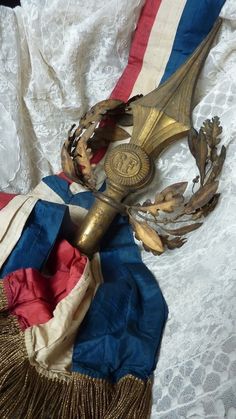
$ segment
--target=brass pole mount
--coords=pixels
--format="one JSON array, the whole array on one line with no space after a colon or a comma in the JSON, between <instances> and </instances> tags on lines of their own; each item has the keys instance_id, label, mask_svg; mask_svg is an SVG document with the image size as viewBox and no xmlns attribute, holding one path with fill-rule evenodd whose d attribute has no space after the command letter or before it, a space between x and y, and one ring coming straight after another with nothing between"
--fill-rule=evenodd
<instances>
[{"instance_id":1,"label":"brass pole mount","mask_svg":"<svg viewBox=\"0 0 236 419\"><path fill-rule=\"evenodd\" d=\"M98 196L93 206L88 213L77 235L75 244L84 254L91 255L98 249L99 242L119 210L119 203L130 191L142 188L151 181L153 173L153 166L152 161L168 146L174 141L188 134L191 127L192 99L197 79L215 36L221 25L222 20L218 19L211 31L185 63L165 82L152 92L136 101L132 104L133 122L134 122L132 136L129 144L123 144L116 147L108 154L105 164L105 170L108 180L105 194Z\"/></svg>"},{"instance_id":2,"label":"brass pole mount","mask_svg":"<svg viewBox=\"0 0 236 419\"><path fill-rule=\"evenodd\" d=\"M89 256L98 250L99 243L104 233L111 223L115 216L119 211L119 202L131 192L134 190L141 189L151 181L154 173L154 165L151 159L141 147L131 143L117 146L109 152L105 161L105 172L107 176L107 186L104 194L98 194L94 204L86 216L81 227L78 232L77 238L75 244L82 252Z\"/></svg>"}]
</instances>

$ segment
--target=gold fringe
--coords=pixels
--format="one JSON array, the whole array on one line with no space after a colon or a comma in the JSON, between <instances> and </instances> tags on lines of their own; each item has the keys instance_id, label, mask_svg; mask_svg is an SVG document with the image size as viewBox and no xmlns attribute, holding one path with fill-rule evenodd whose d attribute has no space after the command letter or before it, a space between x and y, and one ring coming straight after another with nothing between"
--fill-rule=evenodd
<instances>
[{"instance_id":1,"label":"gold fringe","mask_svg":"<svg viewBox=\"0 0 236 419\"><path fill-rule=\"evenodd\" d=\"M131 375L124 376L117 384L112 384L105 380L92 378L86 375L75 373L68 374L54 373L40 368L36 368L29 363L24 340L24 333L20 332L14 317L0 313L0 419L7 419L110 419L148 419L150 414L151 394L151 380L143 381Z\"/></svg>"},{"instance_id":2,"label":"gold fringe","mask_svg":"<svg viewBox=\"0 0 236 419\"><path fill-rule=\"evenodd\" d=\"M0 280L0 311L2 311L6 309L8 305L8 302L6 297L4 288L2 280Z\"/></svg>"}]
</instances>

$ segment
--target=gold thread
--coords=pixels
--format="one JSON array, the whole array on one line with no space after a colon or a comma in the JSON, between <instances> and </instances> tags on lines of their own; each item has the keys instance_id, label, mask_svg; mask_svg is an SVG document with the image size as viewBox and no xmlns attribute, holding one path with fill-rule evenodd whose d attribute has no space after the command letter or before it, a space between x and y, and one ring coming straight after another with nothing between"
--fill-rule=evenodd
<instances>
[{"instance_id":1,"label":"gold thread","mask_svg":"<svg viewBox=\"0 0 236 419\"><path fill-rule=\"evenodd\" d=\"M4 313L0 313L0 419L10 419L14 418L21 419L126 419L145 419L149 418L151 399L151 383L149 379L145 381L129 374L122 378L115 384L103 379L99 379L75 372L66 374L46 370L42 368L36 368L30 364L25 346L24 333L20 331L19 327L15 318Z\"/></svg>"},{"instance_id":2,"label":"gold thread","mask_svg":"<svg viewBox=\"0 0 236 419\"><path fill-rule=\"evenodd\" d=\"M0 311L2 311L6 309L8 305L7 297L6 296L4 287L3 282L1 279L0 284Z\"/></svg>"}]
</instances>

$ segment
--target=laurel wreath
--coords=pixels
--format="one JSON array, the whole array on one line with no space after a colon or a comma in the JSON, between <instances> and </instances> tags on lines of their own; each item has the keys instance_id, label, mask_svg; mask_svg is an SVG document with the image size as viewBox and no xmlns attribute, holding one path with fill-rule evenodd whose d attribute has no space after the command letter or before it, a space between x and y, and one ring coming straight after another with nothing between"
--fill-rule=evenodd
<instances>
[{"instance_id":1,"label":"laurel wreath","mask_svg":"<svg viewBox=\"0 0 236 419\"><path fill-rule=\"evenodd\" d=\"M188 142L189 148L196 162L198 174L192 181L192 196L187 200L184 195L189 182L181 182L173 184L157 193L153 202L149 200L135 205L118 204L122 214L127 216L137 239L142 242L144 249L158 255L162 254L166 248L173 249L181 247L186 241L186 234L197 229L203 224L203 220L214 210L219 200L220 195L217 191L219 183L218 179L222 170L226 155L226 149L224 145L220 147L222 129L219 118L215 116L211 120L207 119L198 132L193 128L189 131ZM90 109L80 120L78 126L73 125L69 131L68 137L63 146L61 154L62 168L65 174L72 180L81 184L93 192L97 193L96 178L94 171L93 156L102 147L106 147L112 142L126 140L131 136L123 127L132 126L133 122L131 103L142 96L138 95L126 102L110 99L100 102Z\"/></svg>"}]
</instances>

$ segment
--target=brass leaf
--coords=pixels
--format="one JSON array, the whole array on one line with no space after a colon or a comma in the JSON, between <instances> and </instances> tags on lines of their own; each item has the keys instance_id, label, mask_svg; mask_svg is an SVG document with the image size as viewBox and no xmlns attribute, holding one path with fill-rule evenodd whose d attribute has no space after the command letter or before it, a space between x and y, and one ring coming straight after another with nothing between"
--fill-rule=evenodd
<instances>
[{"instance_id":1,"label":"brass leaf","mask_svg":"<svg viewBox=\"0 0 236 419\"><path fill-rule=\"evenodd\" d=\"M138 211L145 212L147 212L154 216L156 216L158 214L159 208L160 210L159 204L155 205L157 204L152 204L150 205L139 205Z\"/></svg>"},{"instance_id":2,"label":"brass leaf","mask_svg":"<svg viewBox=\"0 0 236 419\"><path fill-rule=\"evenodd\" d=\"M185 207L185 212L186 214L190 214L192 213L199 208L201 208L209 202L217 191L219 182L217 181L207 184L200 188L191 198Z\"/></svg>"},{"instance_id":3,"label":"brass leaf","mask_svg":"<svg viewBox=\"0 0 236 419\"><path fill-rule=\"evenodd\" d=\"M76 155L75 160L77 164L81 169L82 174L85 181L92 186L96 186L96 181L90 161L91 157L91 152L87 147L86 141L85 140L81 138L78 142L76 148Z\"/></svg>"},{"instance_id":4,"label":"brass leaf","mask_svg":"<svg viewBox=\"0 0 236 419\"><path fill-rule=\"evenodd\" d=\"M107 126L97 128L95 131L94 135L94 139L95 141L101 139L105 140L106 142L110 142L121 141L126 139L130 137L129 133L123 129L115 125L105 125Z\"/></svg>"},{"instance_id":5,"label":"brass leaf","mask_svg":"<svg viewBox=\"0 0 236 419\"><path fill-rule=\"evenodd\" d=\"M174 196L178 194L183 194L187 188L188 182L177 182L179 183L175 183L165 188L165 189L161 191L161 195L162 194L165 196L170 193Z\"/></svg>"},{"instance_id":6,"label":"brass leaf","mask_svg":"<svg viewBox=\"0 0 236 419\"><path fill-rule=\"evenodd\" d=\"M184 202L184 198L182 194L183 194L186 189L188 182L180 182L178 183L172 184L156 195L154 203L147 201L142 204L144 205L139 205L138 211L147 212L155 216L157 215L159 211L167 212L169 213L174 211L178 206Z\"/></svg>"},{"instance_id":7,"label":"brass leaf","mask_svg":"<svg viewBox=\"0 0 236 419\"><path fill-rule=\"evenodd\" d=\"M134 96L133 96L127 101L126 105L129 106L130 104L143 97L143 94L138 94Z\"/></svg>"},{"instance_id":8,"label":"brass leaf","mask_svg":"<svg viewBox=\"0 0 236 419\"><path fill-rule=\"evenodd\" d=\"M178 194L165 200L164 202L157 204L160 210L164 212L169 212L167 213L174 211L178 206L184 202L184 199L182 195Z\"/></svg>"},{"instance_id":9,"label":"brass leaf","mask_svg":"<svg viewBox=\"0 0 236 419\"><path fill-rule=\"evenodd\" d=\"M115 117L115 119L116 123L122 126L127 126L125 127L132 126L133 124L133 115L130 113L126 113L119 115Z\"/></svg>"},{"instance_id":10,"label":"brass leaf","mask_svg":"<svg viewBox=\"0 0 236 419\"><path fill-rule=\"evenodd\" d=\"M122 102L121 104L114 108L110 109L108 109L106 115L117 124L124 126L132 126L133 124L133 119L132 110L130 105L138 99L139 99L143 96L141 95L136 95L128 100L126 103Z\"/></svg>"},{"instance_id":11,"label":"brass leaf","mask_svg":"<svg viewBox=\"0 0 236 419\"><path fill-rule=\"evenodd\" d=\"M184 202L184 199L182 195L177 195L175 196L169 198L169 199L162 202L156 203L149 205L141 206L137 209L142 212L148 212L154 216L156 216L157 215L159 210L165 212L169 213L174 211L178 206Z\"/></svg>"},{"instance_id":12,"label":"brass leaf","mask_svg":"<svg viewBox=\"0 0 236 419\"><path fill-rule=\"evenodd\" d=\"M161 237L163 244L167 246L168 249L173 250L173 249L182 247L185 243L187 239L182 237L176 237L170 240L168 235L164 236L163 234Z\"/></svg>"},{"instance_id":13,"label":"brass leaf","mask_svg":"<svg viewBox=\"0 0 236 419\"><path fill-rule=\"evenodd\" d=\"M215 209L215 208L218 203L220 195L220 193L218 193L213 196L213 198L202 208L202 212L205 218L206 217Z\"/></svg>"},{"instance_id":14,"label":"brass leaf","mask_svg":"<svg viewBox=\"0 0 236 419\"><path fill-rule=\"evenodd\" d=\"M188 137L188 143L191 154L194 156L195 159L196 153L196 145L198 138L198 134L196 130L192 127L189 132Z\"/></svg>"},{"instance_id":15,"label":"brass leaf","mask_svg":"<svg viewBox=\"0 0 236 419\"><path fill-rule=\"evenodd\" d=\"M109 99L108 100L104 100L98 103L89 110L80 120L80 126L87 128L91 123L95 122L99 122L102 118L102 117L107 111L115 108L124 103L121 100Z\"/></svg>"},{"instance_id":16,"label":"brass leaf","mask_svg":"<svg viewBox=\"0 0 236 419\"><path fill-rule=\"evenodd\" d=\"M165 231L171 235L181 236L193 231L199 228L203 223L195 223L187 225L186 225L182 227L174 229L169 229L163 228Z\"/></svg>"},{"instance_id":17,"label":"brass leaf","mask_svg":"<svg viewBox=\"0 0 236 419\"><path fill-rule=\"evenodd\" d=\"M74 165L72 160L68 152L67 153L66 145L64 144L61 151L61 163L63 172L70 178L74 178L76 177Z\"/></svg>"},{"instance_id":18,"label":"brass leaf","mask_svg":"<svg viewBox=\"0 0 236 419\"><path fill-rule=\"evenodd\" d=\"M208 148L206 138L206 136L202 129L200 129L198 137L198 140L195 145L195 157L197 166L199 170L200 176L200 182L202 186L204 181L205 175L205 170L208 153Z\"/></svg>"},{"instance_id":19,"label":"brass leaf","mask_svg":"<svg viewBox=\"0 0 236 419\"><path fill-rule=\"evenodd\" d=\"M205 217L206 217L214 210L218 203L220 197L220 193L216 193L210 201L204 206L200 209L197 210L191 217L194 221L204 216Z\"/></svg>"},{"instance_id":20,"label":"brass leaf","mask_svg":"<svg viewBox=\"0 0 236 419\"><path fill-rule=\"evenodd\" d=\"M206 184L210 183L216 179L220 174L225 160L226 154L226 150L225 146L222 146L220 154L216 158L213 164L213 166L210 174L208 178Z\"/></svg>"},{"instance_id":21,"label":"brass leaf","mask_svg":"<svg viewBox=\"0 0 236 419\"><path fill-rule=\"evenodd\" d=\"M213 148L218 145L220 141L219 136L222 132L222 128L220 125L220 120L218 116L216 116L211 119L212 120L207 119L207 120L203 122L203 128L206 135L207 141L209 145L210 148Z\"/></svg>"},{"instance_id":22,"label":"brass leaf","mask_svg":"<svg viewBox=\"0 0 236 419\"><path fill-rule=\"evenodd\" d=\"M173 197L178 195L182 195L185 191L187 187L188 183L189 182L180 182L171 185L167 187L155 196L155 203L163 202L163 200L169 199Z\"/></svg>"},{"instance_id":23,"label":"brass leaf","mask_svg":"<svg viewBox=\"0 0 236 419\"><path fill-rule=\"evenodd\" d=\"M217 159L218 155L217 154L217 147L212 147L210 150L210 156L209 156L212 163L214 163Z\"/></svg>"},{"instance_id":24,"label":"brass leaf","mask_svg":"<svg viewBox=\"0 0 236 419\"><path fill-rule=\"evenodd\" d=\"M195 221L203 217L203 210L202 208L197 210L195 210L197 211L193 213L191 217L191 220Z\"/></svg>"},{"instance_id":25,"label":"brass leaf","mask_svg":"<svg viewBox=\"0 0 236 419\"><path fill-rule=\"evenodd\" d=\"M159 236L156 231L151 228L146 222L139 222L135 220L132 218L130 218L130 221L135 233L136 238L141 241L145 247L145 249L154 253L162 253L164 252L164 248L161 240Z\"/></svg>"}]
</instances>

